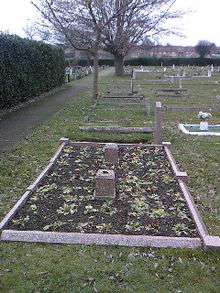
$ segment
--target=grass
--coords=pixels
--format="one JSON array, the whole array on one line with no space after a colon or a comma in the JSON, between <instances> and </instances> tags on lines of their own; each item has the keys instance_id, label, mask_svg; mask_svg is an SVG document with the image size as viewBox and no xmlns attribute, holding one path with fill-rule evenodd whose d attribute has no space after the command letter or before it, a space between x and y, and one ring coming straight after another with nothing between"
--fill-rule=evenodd
<instances>
[{"instance_id":1,"label":"grass","mask_svg":"<svg viewBox=\"0 0 220 293\"><path fill-rule=\"evenodd\" d=\"M7 292L168 292L220 292L220 252L215 252L163 249L145 249L135 248L55 245L8 243L0 243L0 292ZM105 112L101 110L93 114L89 110L91 103L88 91L82 95L75 97L71 103L63 108L46 123L33 131L32 135L17 145L12 152L2 155L0 159L0 197L1 201L0 210L1 218L11 208L34 178L39 174L58 146L59 137L67 136L74 140L86 140L139 141L147 137L141 135L132 135L128 136L116 135L85 134L78 130L78 125L83 124L85 116L90 116L93 123L101 119L112 120L116 123L124 125L128 124L137 125L153 123L153 109L147 119L140 110L135 112L129 111ZM178 122L189 123L198 123L196 114L176 113L166 112L164 116L164 140L171 141L177 161L188 174L190 179L188 184L210 233L220 236L220 185L219 180L220 158L219 154L220 142L218 138L201 138L185 136L178 131L177 126ZM215 102L209 98L217 96L220 91L220 84L205 85L202 81L185 81L185 83L192 98L188 101L166 99L163 103L189 106L193 104L208 105ZM151 106L156 101L152 88L168 87L164 85L142 85L142 91L150 98ZM111 80L122 82L128 78L118 79L112 76L102 77L103 82ZM220 113L216 113L211 121L217 124L220 118ZM90 76L79 82L90 82ZM147 136L148 143L152 138Z\"/></svg>"}]
</instances>

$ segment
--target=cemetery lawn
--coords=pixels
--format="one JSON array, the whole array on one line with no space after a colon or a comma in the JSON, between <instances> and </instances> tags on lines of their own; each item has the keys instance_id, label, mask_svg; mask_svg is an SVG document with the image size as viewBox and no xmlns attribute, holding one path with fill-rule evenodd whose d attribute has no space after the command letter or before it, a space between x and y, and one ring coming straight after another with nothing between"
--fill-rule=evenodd
<instances>
[{"instance_id":1,"label":"cemetery lawn","mask_svg":"<svg viewBox=\"0 0 220 293\"><path fill-rule=\"evenodd\" d=\"M202 250L157 249L137 248L84 246L76 245L55 245L12 243L0 243L0 292L130 292L220 292L220 252L206 252ZM0 163L0 196L1 200L0 211L1 218L5 215L22 194L27 186L31 183L46 165L47 161L51 158L57 148L60 137L68 137L76 141L96 140L117 141L138 142L146 138L144 135L117 135L87 134L79 131L78 126L83 124L88 116L91 124L100 121L114 121L123 126L129 124L133 126L152 125L154 112L152 108L147 118L137 109L124 109L124 111L110 112L99 110L95 112L90 111L91 104L88 91L82 95L77 97L62 109L49 121L37 129L10 153L1 154ZM177 123L198 123L196 114L166 112L164 116L164 141L171 141L174 155L183 170L187 172L189 176L188 185L210 233L214 235L220 235L220 185L219 181L220 151L220 142L218 138L201 138L184 136L177 128ZM195 103L202 105L211 106L219 103L215 97L219 95L220 89L220 83L206 84L200 81L187 81L185 87L189 89L191 99L182 101L171 99L164 99L164 103L171 105L175 104L189 106ZM162 85L143 85L142 89L146 96L151 97L151 103L155 103L155 95L152 90L156 87L161 88ZM123 82L128 78L119 79L112 76L102 78L102 82L113 80ZM217 123L220 118L220 113L215 113L211 123ZM152 136L147 136L148 143L152 140ZM84 78L85 83L89 81L91 77Z\"/></svg>"}]
</instances>

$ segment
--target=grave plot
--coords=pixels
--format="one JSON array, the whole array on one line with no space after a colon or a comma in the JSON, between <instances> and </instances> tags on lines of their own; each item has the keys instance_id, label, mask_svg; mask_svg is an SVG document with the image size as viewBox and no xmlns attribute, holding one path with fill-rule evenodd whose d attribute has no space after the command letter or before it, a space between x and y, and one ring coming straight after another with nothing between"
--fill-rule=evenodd
<instances>
[{"instance_id":1,"label":"grave plot","mask_svg":"<svg viewBox=\"0 0 220 293\"><path fill-rule=\"evenodd\" d=\"M161 88L156 90L155 93L158 99L159 98L170 98L189 99L189 96L188 89L183 89L182 87L182 83L181 86L178 88Z\"/></svg>"},{"instance_id":2,"label":"grave plot","mask_svg":"<svg viewBox=\"0 0 220 293\"><path fill-rule=\"evenodd\" d=\"M136 110L141 108L142 109L148 107L147 102L147 98L143 94L140 85L134 82L132 78L131 80L126 80L119 83L113 81L110 83L101 83L102 88L102 92L96 104L96 109L100 109L105 111L120 110L126 109L127 110L135 108Z\"/></svg>"},{"instance_id":3,"label":"grave plot","mask_svg":"<svg viewBox=\"0 0 220 293\"><path fill-rule=\"evenodd\" d=\"M100 109L101 110L105 109L107 111L111 111L113 110L118 111L116 110L121 111L126 110L124 111L135 110L144 111L145 115L149 110L149 106L147 97L141 96L118 96L114 95L116 96L107 96L100 98L96 106L96 109Z\"/></svg>"},{"instance_id":4,"label":"grave plot","mask_svg":"<svg viewBox=\"0 0 220 293\"><path fill-rule=\"evenodd\" d=\"M182 123L178 125L179 129L185 134L191 135L204 136L220 136L220 125L209 125L209 128L206 130L205 131L200 129L200 126L197 124L182 124Z\"/></svg>"},{"instance_id":5,"label":"grave plot","mask_svg":"<svg viewBox=\"0 0 220 293\"><path fill-rule=\"evenodd\" d=\"M133 74L133 78L138 81L143 81L147 82L154 81L159 81L164 79L163 72L161 69L159 70L155 68L144 68L140 69L134 69Z\"/></svg>"},{"instance_id":6,"label":"grave plot","mask_svg":"<svg viewBox=\"0 0 220 293\"><path fill-rule=\"evenodd\" d=\"M175 88L159 88L161 89L157 89L156 92L159 93L170 93L179 94L184 93L188 91L187 89Z\"/></svg>"},{"instance_id":7,"label":"grave plot","mask_svg":"<svg viewBox=\"0 0 220 293\"><path fill-rule=\"evenodd\" d=\"M150 117L150 110L148 100L142 97L140 98L117 98L113 97L111 98L104 98L100 99L97 103L94 111L90 113L89 119L82 124L79 129L84 132L93 133L96 135L96 139L98 139L97 134L105 134L111 136L111 135L124 134L124 141L127 141L125 135L130 137L131 140L140 139L139 141L145 141L150 139L150 137L153 133L153 129L152 114ZM120 142L122 137L120 135Z\"/></svg>"},{"instance_id":8,"label":"grave plot","mask_svg":"<svg viewBox=\"0 0 220 293\"><path fill-rule=\"evenodd\" d=\"M115 80L113 80L109 82L99 83L100 84L102 88L101 97L122 97L139 96L143 96L142 94L142 90L139 84L135 83L133 78L128 78L119 82Z\"/></svg>"},{"instance_id":9,"label":"grave plot","mask_svg":"<svg viewBox=\"0 0 220 293\"><path fill-rule=\"evenodd\" d=\"M103 133L110 134L126 134L130 135L137 134L153 134L152 122L148 123L147 124L146 117L150 116L150 104L148 99L142 95L133 93L134 94L128 93L128 83L124 82L121 85L117 84L111 85L111 91L106 90L106 86L109 86L110 84L104 82L102 89L102 94L99 98L91 111L89 117L84 118L84 123L80 126L80 130L86 132ZM132 82L132 90L134 85Z\"/></svg>"},{"instance_id":10,"label":"grave plot","mask_svg":"<svg viewBox=\"0 0 220 293\"><path fill-rule=\"evenodd\" d=\"M199 237L203 237L206 232L194 206L190 207L192 203L184 182L187 176L185 172L179 172L171 153L168 145L120 144L76 143L65 140L48 166L22 197L1 223L0 227L2 231L1 241L17 241L63 243L70 243L110 245L166 247L184 247L195 248L201 246L201 241ZM213 246L213 237L208 237L210 246Z\"/></svg>"}]
</instances>

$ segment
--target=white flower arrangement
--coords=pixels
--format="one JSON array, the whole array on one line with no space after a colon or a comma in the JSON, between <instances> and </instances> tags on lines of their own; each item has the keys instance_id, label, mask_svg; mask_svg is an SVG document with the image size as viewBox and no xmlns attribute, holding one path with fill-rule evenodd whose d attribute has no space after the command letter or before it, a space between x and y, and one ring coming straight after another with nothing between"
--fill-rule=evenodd
<instances>
[{"instance_id":1,"label":"white flower arrangement","mask_svg":"<svg viewBox=\"0 0 220 293\"><path fill-rule=\"evenodd\" d=\"M205 121L211 118L212 116L212 114L210 113L208 113L200 111L198 115L198 117L201 121Z\"/></svg>"}]
</instances>

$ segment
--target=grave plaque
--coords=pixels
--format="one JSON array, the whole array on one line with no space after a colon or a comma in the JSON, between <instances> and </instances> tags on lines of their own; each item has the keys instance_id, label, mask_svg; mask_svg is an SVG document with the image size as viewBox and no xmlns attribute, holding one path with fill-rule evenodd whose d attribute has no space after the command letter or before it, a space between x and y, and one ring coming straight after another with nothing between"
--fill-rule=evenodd
<instances>
[{"instance_id":1,"label":"grave plaque","mask_svg":"<svg viewBox=\"0 0 220 293\"><path fill-rule=\"evenodd\" d=\"M96 175L95 192L95 197L115 197L116 193L115 184L116 179L115 178L115 172L112 170L103 170L99 169Z\"/></svg>"},{"instance_id":2,"label":"grave plaque","mask_svg":"<svg viewBox=\"0 0 220 293\"><path fill-rule=\"evenodd\" d=\"M119 150L118 145L114 143L108 143L110 144L106 144L104 148L105 157L106 161L114 165L118 163L119 155L118 156Z\"/></svg>"}]
</instances>

